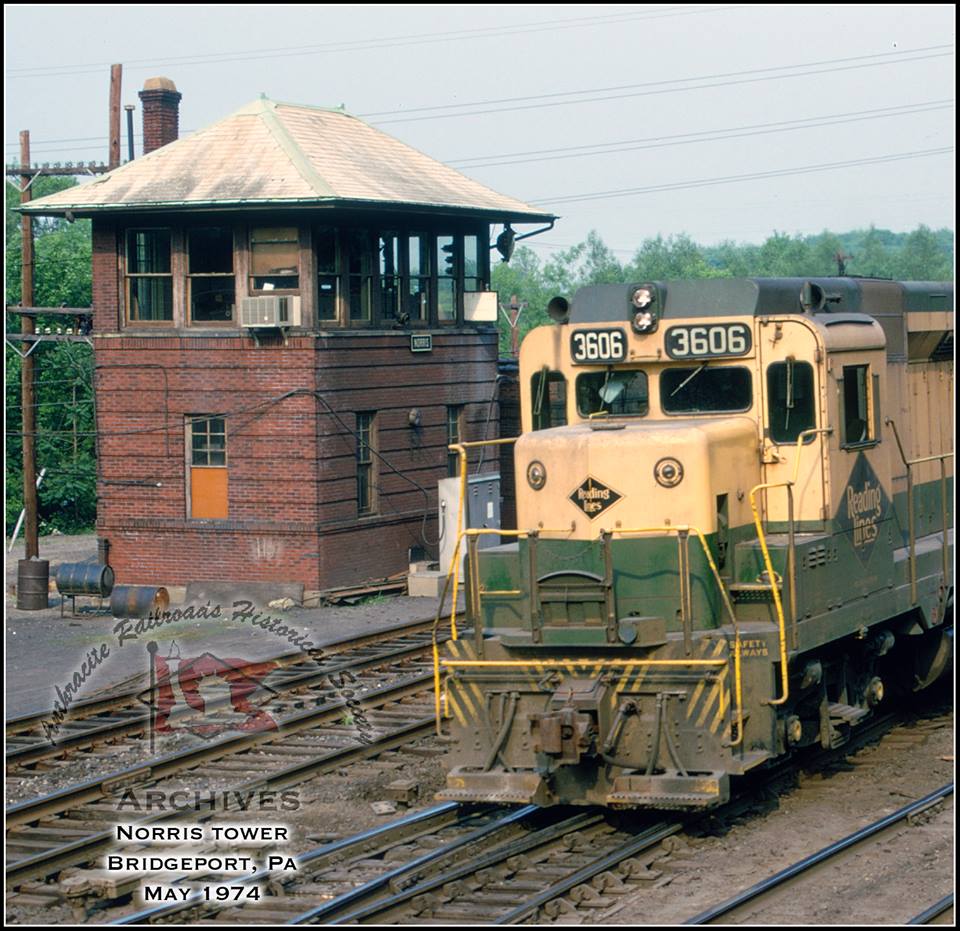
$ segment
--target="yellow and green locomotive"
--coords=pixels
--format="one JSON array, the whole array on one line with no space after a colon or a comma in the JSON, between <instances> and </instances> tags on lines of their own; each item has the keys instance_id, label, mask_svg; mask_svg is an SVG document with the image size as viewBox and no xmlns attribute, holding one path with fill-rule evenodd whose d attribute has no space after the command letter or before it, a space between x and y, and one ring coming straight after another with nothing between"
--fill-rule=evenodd
<instances>
[{"instance_id":1,"label":"yellow and green locomotive","mask_svg":"<svg viewBox=\"0 0 960 931\"><path fill-rule=\"evenodd\" d=\"M550 305L556 324L533 330L522 343L519 368L523 431L514 446L518 526L482 549L483 531L465 531L465 586L471 635L448 644L443 711L458 742L458 762L439 797L453 800L703 809L728 799L730 779L805 745L839 746L892 688L920 690L942 675L952 659L953 551L952 509L953 287L950 283L829 278L665 281L590 287Z\"/></svg>"}]
</instances>

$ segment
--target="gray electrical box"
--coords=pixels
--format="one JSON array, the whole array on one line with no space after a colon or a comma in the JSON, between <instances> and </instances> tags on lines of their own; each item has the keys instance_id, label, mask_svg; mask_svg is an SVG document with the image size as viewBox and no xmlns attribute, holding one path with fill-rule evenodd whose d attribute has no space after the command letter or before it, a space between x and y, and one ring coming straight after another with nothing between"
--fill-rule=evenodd
<instances>
[{"instance_id":1,"label":"gray electrical box","mask_svg":"<svg viewBox=\"0 0 960 931\"><path fill-rule=\"evenodd\" d=\"M466 527L470 529L500 529L500 473L487 473L468 477L466 505L465 509ZM455 477L439 480L438 486L439 530L440 535L439 550L439 568L444 574L449 571L458 533L457 522L459 499L460 479ZM499 545L499 536L483 534L479 539L479 548ZM462 559L466 552L466 537L461 546L460 580L464 579Z\"/></svg>"}]
</instances>

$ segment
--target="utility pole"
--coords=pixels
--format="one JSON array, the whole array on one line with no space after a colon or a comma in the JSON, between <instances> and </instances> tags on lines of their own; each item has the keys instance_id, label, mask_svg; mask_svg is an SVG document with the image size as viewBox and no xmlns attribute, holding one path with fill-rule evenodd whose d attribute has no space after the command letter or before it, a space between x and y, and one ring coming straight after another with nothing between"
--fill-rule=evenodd
<instances>
[{"instance_id":1,"label":"utility pole","mask_svg":"<svg viewBox=\"0 0 960 931\"><path fill-rule=\"evenodd\" d=\"M121 157L121 119L120 115L121 107L122 64L113 64L111 67L110 82L109 115L109 152L108 165L110 170L120 167Z\"/></svg>"},{"instance_id":2,"label":"utility pole","mask_svg":"<svg viewBox=\"0 0 960 931\"><path fill-rule=\"evenodd\" d=\"M500 310L506 319L511 331L511 355L516 359L519 354L519 338L518 323L521 312L528 306L528 302L524 301L518 301L517 295L512 295L507 309L501 303ZM505 313L509 309L509 314Z\"/></svg>"},{"instance_id":3,"label":"utility pole","mask_svg":"<svg viewBox=\"0 0 960 931\"><path fill-rule=\"evenodd\" d=\"M38 503L36 483L35 437L36 433L35 374L33 354L29 353L21 359L21 384L23 463L23 487L24 509L26 514L24 535L26 559L38 558ZM23 307L34 307L34 263L32 218L23 213L21 217L22 240L21 303ZM20 132L20 164L26 171L30 164L30 130ZM31 314L22 314L21 319L21 334L31 336L36 332L35 319ZM21 204L27 203L31 196L30 189L31 175L27 173L21 176Z\"/></svg>"}]
</instances>

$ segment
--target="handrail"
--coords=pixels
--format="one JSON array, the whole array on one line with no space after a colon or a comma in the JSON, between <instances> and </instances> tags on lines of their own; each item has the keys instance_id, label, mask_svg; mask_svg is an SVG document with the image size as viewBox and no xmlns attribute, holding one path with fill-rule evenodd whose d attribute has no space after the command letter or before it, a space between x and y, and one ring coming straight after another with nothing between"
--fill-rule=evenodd
<instances>
[{"instance_id":1,"label":"handrail","mask_svg":"<svg viewBox=\"0 0 960 931\"><path fill-rule=\"evenodd\" d=\"M771 699L768 704L777 706L785 704L789 696L789 680L786 641L786 624L779 590L756 501L756 495L758 491L779 487L787 487L788 495L788 575L790 583L792 629L796 623L796 560L793 513L793 500L792 489L799 477L800 455L805 437L821 434L830 435L832 428L813 428L801 432L797 438L797 453L793 478L783 482L757 484L750 492L750 503L778 620L781 669L782 696L778 699Z\"/></svg>"},{"instance_id":2,"label":"handrail","mask_svg":"<svg viewBox=\"0 0 960 931\"><path fill-rule=\"evenodd\" d=\"M700 528L684 525L619 529L605 532L609 534L665 533L692 534L697 536L717 585L734 631L734 691L736 698L737 737L730 740L729 747L738 746L743 740L742 668L741 663L742 650L740 632L735 613L704 535ZM703 659L687 658L674 660L618 660L614 659L594 660L544 660L540 659L520 660L441 660L443 668L463 667L474 668L523 666L565 667L572 665L615 666L725 666L728 659ZM523 530L468 529L460 534L475 539L482 534L497 534L519 537L538 536L543 533L570 533L569 529L528 531ZM439 670L435 665L436 701L438 728L440 717ZM479 588L471 568L471 578L474 591ZM475 597L474 606L478 609L480 597ZM475 624L479 627L479 615L475 613ZM599 540L604 539L602 531Z\"/></svg>"},{"instance_id":3,"label":"handrail","mask_svg":"<svg viewBox=\"0 0 960 931\"><path fill-rule=\"evenodd\" d=\"M730 746L736 746L743 741L743 712L741 662L741 640L739 626L734 609L704 535L700 528L690 525L679 525L650 528L616 529L611 533L622 534L663 532L692 532L697 536L720 593L734 630L735 641L734 648L734 670L738 720L738 735L736 740L731 739ZM689 573L689 563L687 562L687 570Z\"/></svg>"},{"instance_id":4,"label":"handrail","mask_svg":"<svg viewBox=\"0 0 960 931\"><path fill-rule=\"evenodd\" d=\"M519 437L490 440L466 442L448 445L448 449L457 453L459 458L459 473L460 485L457 521L456 525L458 532L450 567L448 571L432 630L432 648L434 663L435 697L438 735L440 732L440 678L439 649L437 638L443 607L450 581L451 570L457 566L463 534L460 530L463 520L463 513L467 489L467 449L493 445L504 445L516 442ZM453 573L453 585L451 619L451 637L455 642L458 638L456 623L456 611L458 592L459 570Z\"/></svg>"},{"instance_id":5,"label":"handrail","mask_svg":"<svg viewBox=\"0 0 960 931\"><path fill-rule=\"evenodd\" d=\"M895 421L891 418L886 418L885 423L892 428L903 463L907 470L907 497L909 558L911 593L911 603L916 604L918 600L917 585L916 544L914 509L914 492L912 466L927 462L940 461L940 470L942 533L942 558L943 586L946 586L949 569L949 557L947 539L947 501L946 478L946 459L954 455L953 451L945 453L912 459L907 458Z\"/></svg>"}]
</instances>

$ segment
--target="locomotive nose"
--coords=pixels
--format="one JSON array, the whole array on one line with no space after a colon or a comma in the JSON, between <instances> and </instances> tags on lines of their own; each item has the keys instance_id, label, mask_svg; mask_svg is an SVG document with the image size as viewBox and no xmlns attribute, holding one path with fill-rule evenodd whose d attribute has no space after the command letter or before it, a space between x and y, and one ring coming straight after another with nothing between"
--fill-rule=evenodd
<instances>
[{"instance_id":1,"label":"locomotive nose","mask_svg":"<svg viewBox=\"0 0 960 931\"><path fill-rule=\"evenodd\" d=\"M603 529L654 527L687 524L711 533L717 521L718 496L727 495L731 501L739 501L738 494L760 481L756 452L756 427L746 417L697 421L629 423L601 420L526 434L516 444L517 484L524 491L518 495L518 523L520 528L572 529L573 538L594 538Z\"/></svg>"}]
</instances>

